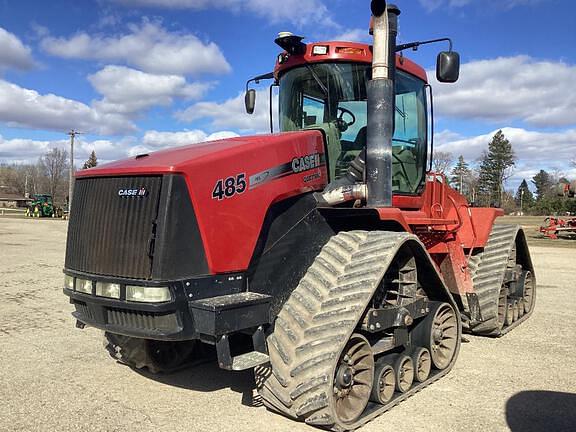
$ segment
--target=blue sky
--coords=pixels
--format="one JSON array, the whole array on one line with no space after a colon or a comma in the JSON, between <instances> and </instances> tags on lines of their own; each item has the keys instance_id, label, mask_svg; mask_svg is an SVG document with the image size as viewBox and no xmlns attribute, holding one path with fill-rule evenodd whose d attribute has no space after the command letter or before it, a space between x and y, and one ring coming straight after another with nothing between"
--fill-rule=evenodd
<instances>
[{"instance_id":1,"label":"blue sky","mask_svg":"<svg viewBox=\"0 0 576 432\"><path fill-rule=\"evenodd\" d=\"M222 137L266 132L267 102L264 89L259 95L255 116L244 115L242 93L246 79L271 70L279 48L272 42L278 32L288 30L306 36L307 41L334 39L368 40L369 0L133 0L0 0L0 162L15 163L34 161L50 147L66 147L66 131L73 128L86 133L80 137L77 164L81 163L94 148L100 160L112 160L142 152ZM435 84L437 145L441 149L474 161L486 147L491 135L501 127L512 142L519 159L510 186L542 169L558 170L575 179L576 173L569 160L576 159L576 71L576 4L567 0L397 0L402 12L400 19L400 42L450 36L462 58L461 80L456 85ZM406 53L429 70L434 68L435 55L442 45Z\"/></svg>"}]
</instances>

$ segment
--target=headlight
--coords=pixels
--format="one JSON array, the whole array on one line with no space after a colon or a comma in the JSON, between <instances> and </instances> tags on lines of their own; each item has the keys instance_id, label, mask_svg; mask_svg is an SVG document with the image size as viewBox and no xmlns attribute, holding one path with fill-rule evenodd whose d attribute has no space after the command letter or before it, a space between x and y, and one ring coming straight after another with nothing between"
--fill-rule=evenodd
<instances>
[{"instance_id":1,"label":"headlight","mask_svg":"<svg viewBox=\"0 0 576 432\"><path fill-rule=\"evenodd\" d=\"M120 284L111 283L97 282L96 285L96 295L103 297L119 299L120 297Z\"/></svg>"},{"instance_id":2,"label":"headlight","mask_svg":"<svg viewBox=\"0 0 576 432\"><path fill-rule=\"evenodd\" d=\"M92 281L78 278L76 280L76 291L88 294L92 294Z\"/></svg>"},{"instance_id":3,"label":"headlight","mask_svg":"<svg viewBox=\"0 0 576 432\"><path fill-rule=\"evenodd\" d=\"M73 291L74 289L74 279L72 276L66 275L65 274L64 283L64 287L69 290Z\"/></svg>"},{"instance_id":4,"label":"headlight","mask_svg":"<svg viewBox=\"0 0 576 432\"><path fill-rule=\"evenodd\" d=\"M138 302L157 303L169 301L171 300L171 296L170 291L168 287L154 287L132 286L128 285L126 288L126 300Z\"/></svg>"}]
</instances>

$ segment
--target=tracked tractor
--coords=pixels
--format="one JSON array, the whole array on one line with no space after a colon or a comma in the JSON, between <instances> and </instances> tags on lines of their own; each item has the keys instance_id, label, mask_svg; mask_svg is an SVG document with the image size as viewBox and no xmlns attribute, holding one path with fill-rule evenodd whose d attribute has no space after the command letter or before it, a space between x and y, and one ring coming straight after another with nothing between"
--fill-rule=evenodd
<instances>
[{"instance_id":1,"label":"tracked tractor","mask_svg":"<svg viewBox=\"0 0 576 432\"><path fill-rule=\"evenodd\" d=\"M135 368L167 372L201 355L203 347L212 345L219 367L230 370L254 369L257 388L266 406L298 421L337 431L355 429L449 373L457 358L463 332L500 337L527 319L534 309L536 287L533 267L522 228L494 223L502 210L470 207L465 198L449 187L444 177L431 172L432 136L432 98L425 71L401 53L432 41L396 44L398 8L380 0L371 2L373 45L337 41L309 43L290 33L281 33L276 41L281 48L273 73L259 76L253 80L271 79L279 88L280 133L228 139L145 154L77 173L67 241L64 293L71 299L78 327L91 326L103 330L111 356ZM436 74L439 82L455 82L459 73L459 57L451 48L439 54ZM246 93L246 110L254 111L255 91Z\"/></svg>"}]
</instances>

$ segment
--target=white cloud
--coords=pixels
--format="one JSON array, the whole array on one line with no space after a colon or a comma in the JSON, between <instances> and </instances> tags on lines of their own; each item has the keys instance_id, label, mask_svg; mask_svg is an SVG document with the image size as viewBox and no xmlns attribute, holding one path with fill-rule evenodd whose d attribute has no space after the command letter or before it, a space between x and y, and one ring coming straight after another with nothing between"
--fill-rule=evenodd
<instances>
[{"instance_id":1,"label":"white cloud","mask_svg":"<svg viewBox=\"0 0 576 432\"><path fill-rule=\"evenodd\" d=\"M369 34L369 30L367 26L367 28L348 29L341 33L329 38L330 40L339 41L362 42L371 42L371 38L372 38Z\"/></svg>"},{"instance_id":2,"label":"white cloud","mask_svg":"<svg viewBox=\"0 0 576 432\"><path fill-rule=\"evenodd\" d=\"M171 147L180 146L235 137L239 136L238 134L228 131L217 132L212 134L208 134L201 130L196 130L172 132L150 130L145 133L142 142L143 145L148 147L157 149Z\"/></svg>"},{"instance_id":3,"label":"white cloud","mask_svg":"<svg viewBox=\"0 0 576 432\"><path fill-rule=\"evenodd\" d=\"M133 24L128 26L129 33L115 36L92 36L84 32L80 32L69 38L59 38L50 36L43 39L41 45L44 50L53 55L65 58L88 59L118 62L137 67L147 72L159 74L179 74L228 73L231 69L219 47L214 42L204 42L194 35L167 31L158 23L145 20L139 25Z\"/></svg>"},{"instance_id":4,"label":"white cloud","mask_svg":"<svg viewBox=\"0 0 576 432\"><path fill-rule=\"evenodd\" d=\"M539 61L526 56L504 57L488 60L475 61L462 65L459 82L452 84L435 84L435 107L439 115L466 119L485 120L496 123L513 120L520 120L539 127L552 127L576 125L576 93L568 91L576 81L576 66L561 62Z\"/></svg>"},{"instance_id":5,"label":"white cloud","mask_svg":"<svg viewBox=\"0 0 576 432\"><path fill-rule=\"evenodd\" d=\"M52 94L40 94L34 90L24 88L4 80L0 80L0 121L10 126L23 127L61 131L66 131L72 128L83 131L106 135L126 132L134 130L135 126L124 117L113 113L103 113L83 103Z\"/></svg>"},{"instance_id":6,"label":"white cloud","mask_svg":"<svg viewBox=\"0 0 576 432\"><path fill-rule=\"evenodd\" d=\"M194 104L185 110L176 113L176 118L185 122L191 122L200 119L209 119L213 128L220 129L237 129L243 132L249 132L264 133L269 132L269 94L268 90L258 90L256 100L256 108L253 115L248 115L245 110L244 99L244 92L240 93L237 97L229 99L221 103L204 101ZM273 106L277 106L278 102L278 97L274 95ZM278 125L276 111L274 124Z\"/></svg>"},{"instance_id":7,"label":"white cloud","mask_svg":"<svg viewBox=\"0 0 576 432\"><path fill-rule=\"evenodd\" d=\"M31 49L27 46L26 46L13 34L0 27L0 69L7 68L12 68L24 70L32 68L35 64L32 58Z\"/></svg>"},{"instance_id":8,"label":"white cloud","mask_svg":"<svg viewBox=\"0 0 576 432\"><path fill-rule=\"evenodd\" d=\"M260 0L114 0L112 1L130 6L201 10L206 9L217 9L248 12L266 19L273 23L288 22L300 26L312 23L318 23L328 26L335 26L327 7L322 0L284 0L280 1Z\"/></svg>"},{"instance_id":9,"label":"white cloud","mask_svg":"<svg viewBox=\"0 0 576 432\"><path fill-rule=\"evenodd\" d=\"M557 169L566 172L570 172L569 163L574 157L576 145L576 129L554 132L533 131L520 128L504 127L502 131L506 137L511 142L517 158L516 169L513 176L516 180L531 177L541 169L550 170ZM481 156L483 151L488 149L488 144L497 131L495 130L486 134L470 137L465 137L450 131L443 131L435 136L437 150L450 152L456 157L462 154L467 161L473 162Z\"/></svg>"},{"instance_id":10,"label":"white cloud","mask_svg":"<svg viewBox=\"0 0 576 432\"><path fill-rule=\"evenodd\" d=\"M0 136L0 162L21 164L26 163L35 164L40 157L53 148L59 148L69 152L70 147L70 143L69 139L51 140L36 140L24 138L20 138L6 139ZM75 166L79 168L88 157L93 149L94 150L100 163L123 158L128 156L128 149L135 144L135 137L126 137L115 141L100 139L102 140L87 140L81 135L76 137L75 148Z\"/></svg>"},{"instance_id":11,"label":"white cloud","mask_svg":"<svg viewBox=\"0 0 576 432\"><path fill-rule=\"evenodd\" d=\"M429 11L432 11L442 7L456 8L474 4L480 5L485 8L489 2L491 7L494 5L501 8L509 9L518 6L533 5L547 0L500 0L487 2L486 0L481 1L477 0L419 0L420 4Z\"/></svg>"},{"instance_id":12,"label":"white cloud","mask_svg":"<svg viewBox=\"0 0 576 432\"><path fill-rule=\"evenodd\" d=\"M157 105L166 106L171 104L175 98L190 99L198 99L211 87L212 83L195 83L189 84L183 76L175 75L155 75L121 66L114 66L110 65L87 78L98 92L104 96L103 100L97 102L93 105L102 112L111 113L133 114Z\"/></svg>"},{"instance_id":13,"label":"white cloud","mask_svg":"<svg viewBox=\"0 0 576 432\"><path fill-rule=\"evenodd\" d=\"M209 134L201 130L196 130L172 132L150 130L145 132L142 139L132 136L127 136L114 140L105 139L89 140L83 135L77 136L75 143L75 166L80 167L94 149L99 163L104 163L164 149L235 137L239 135L230 131L222 131ZM36 140L24 138L5 139L0 134L0 163L36 163L39 158L51 149L57 147L69 151L70 141L66 138L58 140Z\"/></svg>"}]
</instances>

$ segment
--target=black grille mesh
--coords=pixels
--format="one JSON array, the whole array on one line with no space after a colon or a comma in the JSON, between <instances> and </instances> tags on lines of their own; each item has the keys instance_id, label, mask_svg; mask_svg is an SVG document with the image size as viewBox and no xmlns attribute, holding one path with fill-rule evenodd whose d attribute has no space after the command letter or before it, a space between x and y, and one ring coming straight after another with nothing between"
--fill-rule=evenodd
<instances>
[{"instance_id":1,"label":"black grille mesh","mask_svg":"<svg viewBox=\"0 0 576 432\"><path fill-rule=\"evenodd\" d=\"M178 325L177 315L173 313L163 314L158 314L146 312L130 311L115 309L108 309L107 316L108 324L136 329L154 331L170 331L174 332L181 329Z\"/></svg>"},{"instance_id":2,"label":"black grille mesh","mask_svg":"<svg viewBox=\"0 0 576 432\"><path fill-rule=\"evenodd\" d=\"M137 177L83 178L76 180L68 232L66 259L66 268L89 273L131 278L146 279L151 278L152 259L149 255L154 223L157 217L162 180L161 176ZM145 188L147 192L145 197L136 197L118 196L119 189L140 189Z\"/></svg>"}]
</instances>

